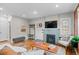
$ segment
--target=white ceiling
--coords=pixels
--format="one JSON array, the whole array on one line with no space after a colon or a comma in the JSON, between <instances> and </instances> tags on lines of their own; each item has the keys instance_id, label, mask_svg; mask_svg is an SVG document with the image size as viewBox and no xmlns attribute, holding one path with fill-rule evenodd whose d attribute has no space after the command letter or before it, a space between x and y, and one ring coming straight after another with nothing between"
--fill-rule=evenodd
<instances>
[{"instance_id":1,"label":"white ceiling","mask_svg":"<svg viewBox=\"0 0 79 59\"><path fill-rule=\"evenodd\" d=\"M3 12L7 14L14 15L15 16L22 17L26 18L31 19L39 17L47 16L52 15L60 14L61 13L72 12L74 8L76 5L77 4L71 3L0 3L0 8L3 8ZM33 14L33 11L37 11L37 14ZM56 9L56 4L60 6L57 8Z\"/></svg>"}]
</instances>

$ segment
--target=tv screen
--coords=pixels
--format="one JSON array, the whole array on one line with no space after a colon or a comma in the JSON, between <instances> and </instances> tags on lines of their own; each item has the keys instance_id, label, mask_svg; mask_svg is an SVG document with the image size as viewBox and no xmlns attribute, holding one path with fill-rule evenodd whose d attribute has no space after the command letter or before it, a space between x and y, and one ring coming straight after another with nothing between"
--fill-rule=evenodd
<instances>
[{"instance_id":1,"label":"tv screen","mask_svg":"<svg viewBox=\"0 0 79 59\"><path fill-rule=\"evenodd\" d=\"M49 22L45 22L45 28L57 28L57 21L47 21Z\"/></svg>"}]
</instances>

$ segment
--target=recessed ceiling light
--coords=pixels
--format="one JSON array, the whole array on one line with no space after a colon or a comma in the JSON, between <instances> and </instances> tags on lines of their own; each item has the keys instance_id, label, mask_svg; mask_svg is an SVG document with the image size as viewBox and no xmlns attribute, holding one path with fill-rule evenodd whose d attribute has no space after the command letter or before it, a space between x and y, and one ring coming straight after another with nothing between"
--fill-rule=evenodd
<instances>
[{"instance_id":1,"label":"recessed ceiling light","mask_svg":"<svg viewBox=\"0 0 79 59\"><path fill-rule=\"evenodd\" d=\"M3 8L0 8L0 10L3 10Z\"/></svg>"},{"instance_id":2,"label":"recessed ceiling light","mask_svg":"<svg viewBox=\"0 0 79 59\"><path fill-rule=\"evenodd\" d=\"M5 13L3 16L7 17L7 15Z\"/></svg>"},{"instance_id":3,"label":"recessed ceiling light","mask_svg":"<svg viewBox=\"0 0 79 59\"><path fill-rule=\"evenodd\" d=\"M39 13L37 11L33 11L33 15L34 13L35 15Z\"/></svg>"},{"instance_id":4,"label":"recessed ceiling light","mask_svg":"<svg viewBox=\"0 0 79 59\"><path fill-rule=\"evenodd\" d=\"M60 6L58 5L56 5L56 8Z\"/></svg>"},{"instance_id":5,"label":"recessed ceiling light","mask_svg":"<svg viewBox=\"0 0 79 59\"><path fill-rule=\"evenodd\" d=\"M26 17L25 13L24 15L23 13L22 17Z\"/></svg>"}]
</instances>

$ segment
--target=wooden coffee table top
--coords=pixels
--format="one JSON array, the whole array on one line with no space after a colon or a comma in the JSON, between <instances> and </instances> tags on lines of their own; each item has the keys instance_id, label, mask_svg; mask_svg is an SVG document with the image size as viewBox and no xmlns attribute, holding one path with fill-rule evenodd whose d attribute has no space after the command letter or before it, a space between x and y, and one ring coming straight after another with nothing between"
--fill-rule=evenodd
<instances>
[{"instance_id":1,"label":"wooden coffee table top","mask_svg":"<svg viewBox=\"0 0 79 59\"><path fill-rule=\"evenodd\" d=\"M49 47L49 44L44 42L37 42L33 40L27 40L25 43L25 45L32 47L32 48L35 47L42 49L46 51L53 52L51 53L56 53L59 47L58 46L54 47Z\"/></svg>"}]
</instances>

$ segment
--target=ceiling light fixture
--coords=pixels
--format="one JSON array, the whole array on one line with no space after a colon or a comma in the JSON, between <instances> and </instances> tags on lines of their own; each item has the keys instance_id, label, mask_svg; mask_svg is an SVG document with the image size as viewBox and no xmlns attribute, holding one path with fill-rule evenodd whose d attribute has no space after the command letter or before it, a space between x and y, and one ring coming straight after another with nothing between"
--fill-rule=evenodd
<instances>
[{"instance_id":1,"label":"ceiling light fixture","mask_svg":"<svg viewBox=\"0 0 79 59\"><path fill-rule=\"evenodd\" d=\"M60 6L58 5L56 5L56 8Z\"/></svg>"},{"instance_id":2,"label":"ceiling light fixture","mask_svg":"<svg viewBox=\"0 0 79 59\"><path fill-rule=\"evenodd\" d=\"M37 11L33 11L33 15L34 13L35 15L39 13Z\"/></svg>"},{"instance_id":3,"label":"ceiling light fixture","mask_svg":"<svg viewBox=\"0 0 79 59\"><path fill-rule=\"evenodd\" d=\"M4 10L2 9L4 8L0 8L0 11Z\"/></svg>"},{"instance_id":4,"label":"ceiling light fixture","mask_svg":"<svg viewBox=\"0 0 79 59\"><path fill-rule=\"evenodd\" d=\"M24 15L23 13L22 17L26 17L25 13Z\"/></svg>"}]
</instances>

